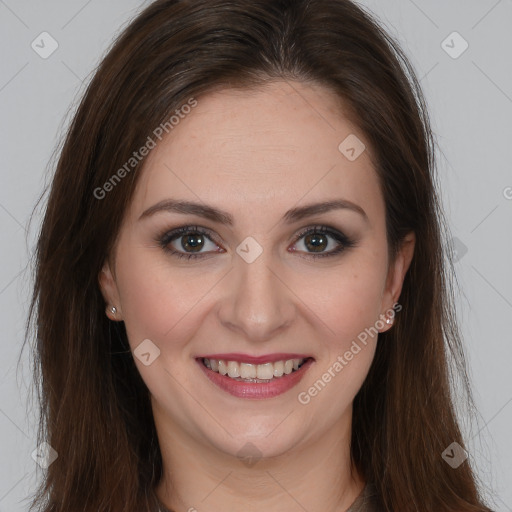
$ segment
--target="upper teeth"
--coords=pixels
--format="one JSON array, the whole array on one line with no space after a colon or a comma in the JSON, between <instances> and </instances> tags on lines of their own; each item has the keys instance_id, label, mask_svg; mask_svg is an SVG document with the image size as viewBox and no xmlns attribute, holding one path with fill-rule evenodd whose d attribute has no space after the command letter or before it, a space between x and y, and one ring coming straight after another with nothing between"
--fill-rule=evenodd
<instances>
[{"instance_id":1,"label":"upper teeth","mask_svg":"<svg viewBox=\"0 0 512 512\"><path fill-rule=\"evenodd\" d=\"M203 360L205 365L212 370L219 373L233 378L254 379L254 378L267 380L276 377L280 377L284 374L290 374L293 370L297 370L305 360L304 358L300 359L294 359L258 364L240 363L236 361L230 361L210 359L204 358Z\"/></svg>"}]
</instances>

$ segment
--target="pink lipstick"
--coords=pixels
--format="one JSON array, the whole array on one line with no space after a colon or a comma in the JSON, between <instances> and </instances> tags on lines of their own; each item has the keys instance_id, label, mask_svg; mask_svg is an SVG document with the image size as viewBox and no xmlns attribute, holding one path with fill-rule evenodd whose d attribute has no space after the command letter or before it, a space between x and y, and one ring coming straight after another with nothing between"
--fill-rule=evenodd
<instances>
[{"instance_id":1,"label":"pink lipstick","mask_svg":"<svg viewBox=\"0 0 512 512\"><path fill-rule=\"evenodd\" d=\"M236 397L252 399L263 399L275 397L288 391L299 383L314 362L313 358L304 354L277 353L260 356L252 356L245 354L233 353L225 354L202 355L195 359L207 378L218 387ZM243 363L248 367L255 367L250 369L252 373L251 378L241 378L238 366L233 377L220 372L220 365L224 365L224 372L228 361ZM274 375L269 378L256 378L255 371L257 366L259 377L261 368L256 365L265 365L264 372L267 376L275 371ZM286 362L287 369L283 371L283 362ZM295 362L292 370L291 366L291 360ZM267 363L276 363L271 366Z\"/></svg>"}]
</instances>

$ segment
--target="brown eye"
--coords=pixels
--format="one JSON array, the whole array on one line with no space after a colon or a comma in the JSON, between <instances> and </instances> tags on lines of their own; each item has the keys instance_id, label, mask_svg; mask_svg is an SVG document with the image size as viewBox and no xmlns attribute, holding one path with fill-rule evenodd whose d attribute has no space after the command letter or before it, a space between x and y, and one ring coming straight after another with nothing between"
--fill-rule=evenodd
<instances>
[{"instance_id":1,"label":"brown eye","mask_svg":"<svg viewBox=\"0 0 512 512\"><path fill-rule=\"evenodd\" d=\"M219 247L214 241L212 236L209 231L203 228L195 226L184 226L165 233L156 240L162 248L173 256L180 258L184 257L189 259L194 258L201 258L212 252L219 252ZM202 249L206 249L204 252Z\"/></svg>"},{"instance_id":2,"label":"brown eye","mask_svg":"<svg viewBox=\"0 0 512 512\"><path fill-rule=\"evenodd\" d=\"M180 237L181 239L181 247L186 251L199 252L204 245L205 241L204 240L204 236L200 234L199 235L195 234L185 235Z\"/></svg>"},{"instance_id":3,"label":"brown eye","mask_svg":"<svg viewBox=\"0 0 512 512\"><path fill-rule=\"evenodd\" d=\"M312 233L314 234L309 234L305 236L304 241L306 247L313 252L322 252L327 247L328 243L328 239L326 235L317 233Z\"/></svg>"},{"instance_id":4,"label":"brown eye","mask_svg":"<svg viewBox=\"0 0 512 512\"><path fill-rule=\"evenodd\" d=\"M297 236L295 242L295 247L294 251L306 253L307 256L313 258L333 256L342 252L346 249L355 246L355 242L342 233L332 228L325 226L317 226L315 227L306 229ZM303 248L299 246L302 244Z\"/></svg>"}]
</instances>

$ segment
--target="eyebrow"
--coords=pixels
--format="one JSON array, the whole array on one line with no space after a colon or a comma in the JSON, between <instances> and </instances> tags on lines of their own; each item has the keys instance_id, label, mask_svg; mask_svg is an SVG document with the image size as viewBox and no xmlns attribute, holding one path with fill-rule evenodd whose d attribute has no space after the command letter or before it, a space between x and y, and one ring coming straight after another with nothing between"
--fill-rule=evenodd
<instances>
[{"instance_id":1,"label":"eyebrow","mask_svg":"<svg viewBox=\"0 0 512 512\"><path fill-rule=\"evenodd\" d=\"M205 204L182 200L170 199L165 199L152 206L144 211L139 218L139 221L160 212L169 212L195 215L206 218L214 222L230 226L234 224L233 216L227 212ZM368 222L368 217L365 211L359 205L344 199L337 199L324 202L310 204L305 206L292 208L286 212L282 219L286 223L290 224L299 221L304 218L318 214L341 209L353 211L359 214Z\"/></svg>"}]
</instances>

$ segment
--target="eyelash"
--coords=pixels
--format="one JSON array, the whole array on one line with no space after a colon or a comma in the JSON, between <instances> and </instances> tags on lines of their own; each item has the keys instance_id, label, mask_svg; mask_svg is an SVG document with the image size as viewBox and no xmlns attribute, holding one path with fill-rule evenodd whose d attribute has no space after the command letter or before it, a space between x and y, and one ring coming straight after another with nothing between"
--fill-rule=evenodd
<instances>
[{"instance_id":1,"label":"eyelash","mask_svg":"<svg viewBox=\"0 0 512 512\"><path fill-rule=\"evenodd\" d=\"M170 231L166 231L157 237L156 241L164 251L177 258L198 259L206 257L209 253L185 253L169 248L169 243L186 235L195 234L200 234L205 236L212 242L218 245L211 233L211 231L199 226L183 226ZM356 246L355 242L339 231L327 226L313 226L304 229L294 237L293 244L296 244L303 237L310 234L325 234L331 236L341 245L327 253L306 253L310 258L314 259L328 257L337 255L343 252L344 250Z\"/></svg>"}]
</instances>

